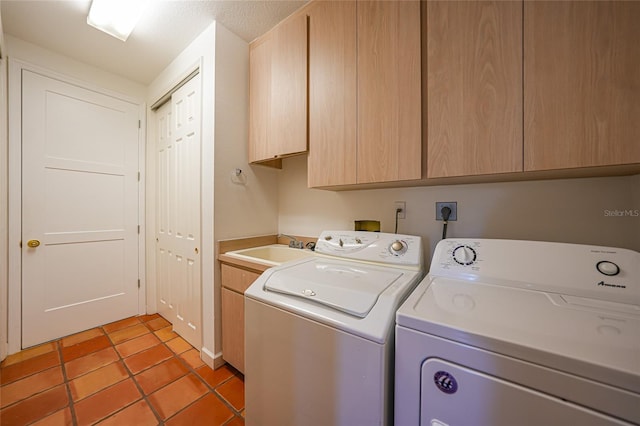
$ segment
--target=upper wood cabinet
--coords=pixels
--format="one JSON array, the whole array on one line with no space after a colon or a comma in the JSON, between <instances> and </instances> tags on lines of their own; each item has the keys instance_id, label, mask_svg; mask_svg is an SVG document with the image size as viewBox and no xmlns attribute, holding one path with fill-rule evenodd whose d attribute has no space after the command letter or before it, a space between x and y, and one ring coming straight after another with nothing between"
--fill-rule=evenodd
<instances>
[{"instance_id":1,"label":"upper wood cabinet","mask_svg":"<svg viewBox=\"0 0 640 426\"><path fill-rule=\"evenodd\" d=\"M427 106L423 114L427 127L427 177L432 178L515 172L522 171L523 148L522 143L522 3L495 1L460 2L454 1L430 1L423 3L423 42L427 47L423 60L426 71L423 78L427 83L423 93Z\"/></svg>"},{"instance_id":2,"label":"upper wood cabinet","mask_svg":"<svg viewBox=\"0 0 640 426\"><path fill-rule=\"evenodd\" d=\"M310 18L309 61L309 139L308 182L310 187L332 186L420 179L422 175L420 44L420 1L362 1L324 2L313 2L307 11Z\"/></svg>"},{"instance_id":3,"label":"upper wood cabinet","mask_svg":"<svg viewBox=\"0 0 640 426\"><path fill-rule=\"evenodd\" d=\"M357 130L358 144L357 163L358 183L368 183L420 179L422 175L421 92L421 34L420 1L357 1L357 62L358 76L357 93L358 101Z\"/></svg>"},{"instance_id":4,"label":"upper wood cabinet","mask_svg":"<svg viewBox=\"0 0 640 426\"><path fill-rule=\"evenodd\" d=\"M249 162L268 161L307 151L307 16L303 14L296 14L284 21L264 36L250 45L250 99Z\"/></svg>"},{"instance_id":5,"label":"upper wood cabinet","mask_svg":"<svg viewBox=\"0 0 640 426\"><path fill-rule=\"evenodd\" d=\"M640 2L626 1L561 2L551 1L526 1L524 13L525 133L525 171L558 169L640 163L640 26Z\"/></svg>"},{"instance_id":6,"label":"upper wood cabinet","mask_svg":"<svg viewBox=\"0 0 640 426\"><path fill-rule=\"evenodd\" d=\"M356 114L357 110L356 91L356 3L352 1L315 1L308 10L309 17L309 136L308 187L356 184Z\"/></svg>"}]
</instances>

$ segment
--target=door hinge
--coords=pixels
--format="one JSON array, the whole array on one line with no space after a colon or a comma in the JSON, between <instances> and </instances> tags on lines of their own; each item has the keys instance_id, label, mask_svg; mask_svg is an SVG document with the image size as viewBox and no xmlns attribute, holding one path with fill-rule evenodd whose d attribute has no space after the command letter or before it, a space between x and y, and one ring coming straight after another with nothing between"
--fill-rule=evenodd
<instances>
[{"instance_id":1,"label":"door hinge","mask_svg":"<svg viewBox=\"0 0 640 426\"><path fill-rule=\"evenodd\" d=\"M139 170L137 176L138 182L140 182L141 176L141 174Z\"/></svg>"},{"instance_id":2,"label":"door hinge","mask_svg":"<svg viewBox=\"0 0 640 426\"><path fill-rule=\"evenodd\" d=\"M138 128L141 129L141 120L138 120Z\"/></svg>"},{"instance_id":3,"label":"door hinge","mask_svg":"<svg viewBox=\"0 0 640 426\"><path fill-rule=\"evenodd\" d=\"M140 234L140 228L141 228L139 224L137 227L137 233Z\"/></svg>"},{"instance_id":4,"label":"door hinge","mask_svg":"<svg viewBox=\"0 0 640 426\"><path fill-rule=\"evenodd\" d=\"M139 278L137 281L138 289L141 287L141 281Z\"/></svg>"}]
</instances>

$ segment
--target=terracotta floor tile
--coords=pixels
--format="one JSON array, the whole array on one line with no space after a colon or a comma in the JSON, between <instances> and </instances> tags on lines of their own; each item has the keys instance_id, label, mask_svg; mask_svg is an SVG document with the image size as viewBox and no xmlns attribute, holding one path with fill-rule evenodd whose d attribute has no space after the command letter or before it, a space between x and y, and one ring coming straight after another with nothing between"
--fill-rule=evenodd
<instances>
[{"instance_id":1,"label":"terracotta floor tile","mask_svg":"<svg viewBox=\"0 0 640 426\"><path fill-rule=\"evenodd\" d=\"M161 317L160 317L147 322L146 323L147 327L154 331L164 328L171 325L171 323L165 319Z\"/></svg>"},{"instance_id":2,"label":"terracotta floor tile","mask_svg":"<svg viewBox=\"0 0 640 426\"><path fill-rule=\"evenodd\" d=\"M190 374L168 385L152 394L148 398L149 401L160 415L165 420L201 397L209 391L206 387L194 374Z\"/></svg>"},{"instance_id":3,"label":"terracotta floor tile","mask_svg":"<svg viewBox=\"0 0 640 426\"><path fill-rule=\"evenodd\" d=\"M0 365L0 366L5 367L33 358L46 353L52 352L57 350L57 342L48 342L41 345L36 346L8 356L5 359Z\"/></svg>"},{"instance_id":4,"label":"terracotta floor tile","mask_svg":"<svg viewBox=\"0 0 640 426\"><path fill-rule=\"evenodd\" d=\"M158 318L162 317L157 313L153 314L143 315L137 317L142 323L147 322L157 318Z\"/></svg>"},{"instance_id":5,"label":"terracotta floor tile","mask_svg":"<svg viewBox=\"0 0 640 426\"><path fill-rule=\"evenodd\" d=\"M61 367L57 366L1 387L0 390L0 409L12 404L60 384L64 382Z\"/></svg>"},{"instance_id":6,"label":"terracotta floor tile","mask_svg":"<svg viewBox=\"0 0 640 426\"><path fill-rule=\"evenodd\" d=\"M196 369L206 364L200 359L200 355L199 351L195 349L190 350L178 355L182 359L195 370Z\"/></svg>"},{"instance_id":7,"label":"terracotta floor tile","mask_svg":"<svg viewBox=\"0 0 640 426\"><path fill-rule=\"evenodd\" d=\"M149 333L149 329L142 323L138 323L138 324L130 327L115 331L109 334L109 336L114 345L118 344L142 335Z\"/></svg>"},{"instance_id":8,"label":"terracotta floor tile","mask_svg":"<svg viewBox=\"0 0 640 426\"><path fill-rule=\"evenodd\" d=\"M3 426L24 425L43 418L61 409L69 404L65 385L61 385L27 399L0 411L0 418Z\"/></svg>"},{"instance_id":9,"label":"terracotta floor tile","mask_svg":"<svg viewBox=\"0 0 640 426\"><path fill-rule=\"evenodd\" d=\"M188 373L188 369L176 358L172 358L135 376L135 379L142 389L147 396L167 384Z\"/></svg>"},{"instance_id":10,"label":"terracotta floor tile","mask_svg":"<svg viewBox=\"0 0 640 426\"><path fill-rule=\"evenodd\" d=\"M234 414L213 394L208 394L167 421L164 425L171 426L187 426L200 425L217 426L222 425L227 421L232 418Z\"/></svg>"},{"instance_id":11,"label":"terracotta floor tile","mask_svg":"<svg viewBox=\"0 0 640 426\"><path fill-rule=\"evenodd\" d=\"M72 346L79 343L104 335L104 333L101 328L94 328L89 330L88 330L66 337L62 339L62 346L65 347Z\"/></svg>"},{"instance_id":12,"label":"terracotta floor tile","mask_svg":"<svg viewBox=\"0 0 640 426\"><path fill-rule=\"evenodd\" d=\"M158 345L124 359L124 361L129 369L134 375L146 369L172 357L172 352L163 345Z\"/></svg>"},{"instance_id":13,"label":"terracotta floor tile","mask_svg":"<svg viewBox=\"0 0 640 426\"><path fill-rule=\"evenodd\" d=\"M129 377L128 373L121 362L116 362L103 367L70 381L69 384L71 395L74 401L78 401L84 398L123 380Z\"/></svg>"},{"instance_id":14,"label":"terracotta floor tile","mask_svg":"<svg viewBox=\"0 0 640 426\"><path fill-rule=\"evenodd\" d=\"M60 360L57 350L40 355L15 364L9 365L0 369L0 383L5 385L33 374L50 368L60 364Z\"/></svg>"},{"instance_id":15,"label":"terracotta floor tile","mask_svg":"<svg viewBox=\"0 0 640 426\"><path fill-rule=\"evenodd\" d=\"M37 422L32 424L31 426L72 426L73 422L72 415L70 410L68 407L48 416Z\"/></svg>"},{"instance_id":16,"label":"terracotta floor tile","mask_svg":"<svg viewBox=\"0 0 640 426\"><path fill-rule=\"evenodd\" d=\"M97 424L101 426L121 426L125 425L146 426L151 426L159 424L159 423L155 415L150 408L146 401L142 400L115 414Z\"/></svg>"},{"instance_id":17,"label":"terracotta floor tile","mask_svg":"<svg viewBox=\"0 0 640 426\"><path fill-rule=\"evenodd\" d=\"M154 333L160 340L164 342L172 339L179 336L179 335L172 331L173 326L169 326L164 328L163 328L154 332Z\"/></svg>"},{"instance_id":18,"label":"terracotta floor tile","mask_svg":"<svg viewBox=\"0 0 640 426\"><path fill-rule=\"evenodd\" d=\"M120 359L113 347L109 347L90 354L72 361L65 363L65 368L68 380L70 380L97 369L117 361Z\"/></svg>"},{"instance_id":19,"label":"terracotta floor tile","mask_svg":"<svg viewBox=\"0 0 640 426\"><path fill-rule=\"evenodd\" d=\"M174 353L179 354L187 351L188 350L193 349L193 347L186 341L182 338L181 337L177 337L175 338L170 340L166 342L166 344Z\"/></svg>"},{"instance_id":20,"label":"terracotta floor tile","mask_svg":"<svg viewBox=\"0 0 640 426\"><path fill-rule=\"evenodd\" d=\"M244 409L245 400L244 389L244 383L236 376L233 378L216 388L215 391L219 394L230 404L238 411Z\"/></svg>"},{"instance_id":21,"label":"terracotta floor tile","mask_svg":"<svg viewBox=\"0 0 640 426\"><path fill-rule=\"evenodd\" d=\"M245 421L243 417L234 417L233 419L224 425L225 426L243 426L245 425Z\"/></svg>"},{"instance_id":22,"label":"terracotta floor tile","mask_svg":"<svg viewBox=\"0 0 640 426\"><path fill-rule=\"evenodd\" d=\"M65 347L62 348L62 355L65 363L92 353L106 348L111 345L109 340L106 336L102 335L71 346Z\"/></svg>"},{"instance_id":23,"label":"terracotta floor tile","mask_svg":"<svg viewBox=\"0 0 640 426\"><path fill-rule=\"evenodd\" d=\"M213 388L234 376L233 372L227 365L223 365L223 366L215 370L211 369L208 365L205 365L195 370L201 378L204 379L207 384Z\"/></svg>"},{"instance_id":24,"label":"terracotta floor tile","mask_svg":"<svg viewBox=\"0 0 640 426\"><path fill-rule=\"evenodd\" d=\"M160 344L160 341L156 335L149 333L117 345L116 349L120 355L124 358L129 357L129 356L142 351L158 344Z\"/></svg>"},{"instance_id":25,"label":"terracotta floor tile","mask_svg":"<svg viewBox=\"0 0 640 426\"><path fill-rule=\"evenodd\" d=\"M78 426L91 424L116 412L136 401L141 398L141 395L132 379L128 379L93 395L75 404L75 410Z\"/></svg>"},{"instance_id":26,"label":"terracotta floor tile","mask_svg":"<svg viewBox=\"0 0 640 426\"><path fill-rule=\"evenodd\" d=\"M102 327L105 332L109 334L119 330L134 326L140 324L140 320L136 317L132 317L121 320L105 325Z\"/></svg>"}]
</instances>

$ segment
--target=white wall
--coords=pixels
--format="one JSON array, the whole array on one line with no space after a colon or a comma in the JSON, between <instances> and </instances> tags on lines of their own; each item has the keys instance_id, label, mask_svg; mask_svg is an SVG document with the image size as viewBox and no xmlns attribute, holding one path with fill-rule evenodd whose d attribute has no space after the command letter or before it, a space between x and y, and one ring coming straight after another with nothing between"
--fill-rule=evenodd
<instances>
[{"instance_id":1,"label":"white wall","mask_svg":"<svg viewBox=\"0 0 640 426\"><path fill-rule=\"evenodd\" d=\"M246 152L248 121L248 44L222 26L213 23L184 50L150 85L147 97L149 106L165 94L193 68L194 64L201 63L202 95L202 249L202 316L203 346L201 350L204 361L211 365L220 361L221 341L220 331L219 272L216 261L215 240L273 233L277 230L277 184L275 172L253 169L246 164ZM230 182L230 172L236 168L242 169L247 181L247 185L235 185ZM147 226L149 230L149 238L153 238L155 206L151 202L147 207ZM154 264L149 262L147 275L150 280L150 295L153 290ZM154 137L153 120L149 120L149 141ZM148 152L148 175L153 176L151 156ZM148 186L149 193L154 194L152 187ZM154 256L149 252L149 259Z\"/></svg>"},{"instance_id":2,"label":"white wall","mask_svg":"<svg viewBox=\"0 0 640 426\"><path fill-rule=\"evenodd\" d=\"M640 209L640 176L556 180L383 189L334 192L306 188L306 156L285 159L279 182L279 231L296 235L317 236L323 229L354 229L354 220L363 219L381 220L382 232L393 232L395 216L394 201L406 201L406 220L400 220L398 232L422 236L429 258L442 233L442 222L435 221L435 201L457 201L458 220L449 224L448 237L473 237L555 241L629 248L640 251L640 217L613 217L605 215L605 210L623 210Z\"/></svg>"},{"instance_id":3,"label":"white wall","mask_svg":"<svg viewBox=\"0 0 640 426\"><path fill-rule=\"evenodd\" d=\"M247 162L248 127L248 83L249 57L248 44L237 36L222 26L218 24L216 34L215 119L215 158L214 202L215 207L214 236L216 241L244 237L277 233L278 220L277 213L277 171L262 166L249 166ZM216 262L214 294L215 332L216 338L215 343L216 353L221 352L221 309L220 296L221 282L219 266ZM236 167L243 172L237 178L234 174Z\"/></svg>"},{"instance_id":4,"label":"white wall","mask_svg":"<svg viewBox=\"0 0 640 426\"><path fill-rule=\"evenodd\" d=\"M18 59L24 62L44 68L107 90L116 92L143 102L146 94L146 87L140 84L119 76L59 54L6 34L5 39L8 57L12 59Z\"/></svg>"},{"instance_id":5,"label":"white wall","mask_svg":"<svg viewBox=\"0 0 640 426\"><path fill-rule=\"evenodd\" d=\"M5 54L5 48L2 33L2 25L0 16L0 206L0 249L0 360L2 360L7 356L8 314L7 294L8 288L8 200L8 157L7 106L7 70Z\"/></svg>"}]
</instances>

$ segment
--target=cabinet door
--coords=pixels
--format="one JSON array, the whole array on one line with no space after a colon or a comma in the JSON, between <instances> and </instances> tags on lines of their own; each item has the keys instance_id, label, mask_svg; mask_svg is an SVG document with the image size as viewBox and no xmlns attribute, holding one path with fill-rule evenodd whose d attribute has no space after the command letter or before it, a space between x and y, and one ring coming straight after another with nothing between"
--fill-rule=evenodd
<instances>
[{"instance_id":1,"label":"cabinet door","mask_svg":"<svg viewBox=\"0 0 640 426\"><path fill-rule=\"evenodd\" d=\"M526 1L525 6L524 50L525 66L525 170L545 170L636 163L640 163L640 47L640 2L628 1L596 1L586 2Z\"/></svg>"},{"instance_id":2,"label":"cabinet door","mask_svg":"<svg viewBox=\"0 0 640 426\"><path fill-rule=\"evenodd\" d=\"M223 359L232 365L241 372L244 372L244 296L228 289L222 287L221 291L222 295L221 307L222 311L222 341Z\"/></svg>"},{"instance_id":3,"label":"cabinet door","mask_svg":"<svg viewBox=\"0 0 640 426\"><path fill-rule=\"evenodd\" d=\"M234 267L225 264L221 264L221 278L222 286L243 294L246 290L260 275L259 273L245 270L240 268Z\"/></svg>"},{"instance_id":4,"label":"cabinet door","mask_svg":"<svg viewBox=\"0 0 640 426\"><path fill-rule=\"evenodd\" d=\"M356 184L356 3L352 1L317 1L307 10L310 17L309 28L309 144L308 169L308 186L312 187L351 184Z\"/></svg>"},{"instance_id":5,"label":"cabinet door","mask_svg":"<svg viewBox=\"0 0 640 426\"><path fill-rule=\"evenodd\" d=\"M358 99L357 122L357 183L368 183L420 179L422 174L421 96L420 1L409 0L405 1L357 1L357 95Z\"/></svg>"},{"instance_id":6,"label":"cabinet door","mask_svg":"<svg viewBox=\"0 0 640 426\"><path fill-rule=\"evenodd\" d=\"M249 113L249 144L248 148L249 162L255 162L271 158L271 153L269 149L269 140L271 117L270 118L271 98L271 67L272 45L270 34L267 34L263 39L250 45L249 74L249 88L250 92Z\"/></svg>"},{"instance_id":7,"label":"cabinet door","mask_svg":"<svg viewBox=\"0 0 640 426\"><path fill-rule=\"evenodd\" d=\"M476 2L430 1L422 5L426 13L427 73L427 109L427 177L431 178L501 173L522 171L522 104L522 3L513 1L480 1Z\"/></svg>"},{"instance_id":8,"label":"cabinet door","mask_svg":"<svg viewBox=\"0 0 640 426\"><path fill-rule=\"evenodd\" d=\"M307 16L303 13L286 20L273 31L273 51L271 71L271 123L269 141L270 148L269 153L271 157L288 155L307 151Z\"/></svg>"}]
</instances>

